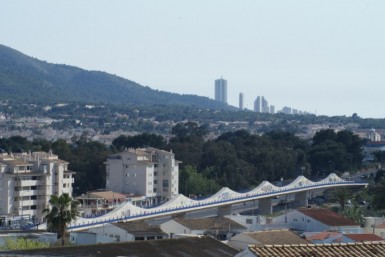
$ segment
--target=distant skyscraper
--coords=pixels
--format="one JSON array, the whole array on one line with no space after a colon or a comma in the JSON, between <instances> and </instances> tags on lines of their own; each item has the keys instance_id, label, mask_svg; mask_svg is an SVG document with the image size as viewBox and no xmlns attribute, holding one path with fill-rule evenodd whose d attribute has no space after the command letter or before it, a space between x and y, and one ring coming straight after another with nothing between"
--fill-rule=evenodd
<instances>
[{"instance_id":1,"label":"distant skyscraper","mask_svg":"<svg viewBox=\"0 0 385 257\"><path fill-rule=\"evenodd\" d=\"M262 96L258 96L255 101L254 104L254 111L260 113L269 113L270 111L269 104L268 106L268 101Z\"/></svg>"},{"instance_id":2,"label":"distant skyscraper","mask_svg":"<svg viewBox=\"0 0 385 257\"><path fill-rule=\"evenodd\" d=\"M223 78L215 80L215 100L220 102L227 103L227 81L224 79Z\"/></svg>"},{"instance_id":3,"label":"distant skyscraper","mask_svg":"<svg viewBox=\"0 0 385 257\"><path fill-rule=\"evenodd\" d=\"M262 99L261 108L263 113L269 113L269 107L268 102L262 95Z\"/></svg>"},{"instance_id":4,"label":"distant skyscraper","mask_svg":"<svg viewBox=\"0 0 385 257\"><path fill-rule=\"evenodd\" d=\"M275 113L275 106L274 105L270 105L270 113L273 114Z\"/></svg>"},{"instance_id":5,"label":"distant skyscraper","mask_svg":"<svg viewBox=\"0 0 385 257\"><path fill-rule=\"evenodd\" d=\"M261 111L261 98L259 95L254 102L254 111L260 113Z\"/></svg>"},{"instance_id":6,"label":"distant skyscraper","mask_svg":"<svg viewBox=\"0 0 385 257\"><path fill-rule=\"evenodd\" d=\"M244 109L244 96L242 92L239 94L239 109L242 110Z\"/></svg>"}]
</instances>

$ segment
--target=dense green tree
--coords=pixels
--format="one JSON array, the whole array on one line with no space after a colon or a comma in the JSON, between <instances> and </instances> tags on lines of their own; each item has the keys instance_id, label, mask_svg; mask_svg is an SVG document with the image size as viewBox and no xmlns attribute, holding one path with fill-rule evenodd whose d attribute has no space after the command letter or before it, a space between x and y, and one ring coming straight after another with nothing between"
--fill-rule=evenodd
<instances>
[{"instance_id":1,"label":"dense green tree","mask_svg":"<svg viewBox=\"0 0 385 257\"><path fill-rule=\"evenodd\" d=\"M202 195L209 195L219 190L219 185L215 182L214 178L205 178L202 174L197 171L195 167L188 165L182 169L180 173L179 190L182 193L187 196L192 194L197 196Z\"/></svg>"},{"instance_id":2,"label":"dense green tree","mask_svg":"<svg viewBox=\"0 0 385 257\"><path fill-rule=\"evenodd\" d=\"M382 176L380 180L378 182L374 183L369 186L369 193L372 197L372 200L371 205L374 209L379 210L384 210L385 208L385 193L384 195L385 189L385 176Z\"/></svg>"},{"instance_id":3,"label":"dense green tree","mask_svg":"<svg viewBox=\"0 0 385 257\"><path fill-rule=\"evenodd\" d=\"M66 193L59 196L52 195L49 201L50 206L43 210L47 224L48 230L57 233L58 239L61 239L62 245L64 247L64 239L67 227L73 220L75 220L79 213L77 209L79 202L74 200Z\"/></svg>"},{"instance_id":4,"label":"dense green tree","mask_svg":"<svg viewBox=\"0 0 385 257\"><path fill-rule=\"evenodd\" d=\"M74 193L77 194L84 193L88 191L103 188L105 188L106 180L106 169L104 163L108 156L113 153L110 148L98 142L88 142L78 141L77 144L72 145L71 150L71 157L69 161L69 169L76 172L75 177L74 189Z\"/></svg>"},{"instance_id":5,"label":"dense green tree","mask_svg":"<svg viewBox=\"0 0 385 257\"><path fill-rule=\"evenodd\" d=\"M359 168L363 157L362 150L363 141L356 135L349 131L341 131L337 133L329 129L317 132L313 139L313 141L307 155L313 171L313 175L320 172L325 175L334 172L351 170Z\"/></svg>"}]
</instances>

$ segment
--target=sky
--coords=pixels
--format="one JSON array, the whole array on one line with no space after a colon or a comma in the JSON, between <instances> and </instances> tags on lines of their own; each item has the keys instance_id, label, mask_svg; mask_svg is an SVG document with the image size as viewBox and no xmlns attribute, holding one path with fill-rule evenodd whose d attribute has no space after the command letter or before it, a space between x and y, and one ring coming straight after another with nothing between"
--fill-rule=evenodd
<instances>
[{"instance_id":1,"label":"sky","mask_svg":"<svg viewBox=\"0 0 385 257\"><path fill-rule=\"evenodd\" d=\"M243 92L245 107L251 110L256 96L263 96L278 110L285 106L320 115L343 115L350 116L355 113L364 118L385 118L385 0L379 0L165 0L104 0L67 0L63 1L41 0L0 0L0 43L29 55L48 62L77 66L84 69L104 71L123 77L154 89L183 94L192 94L214 98L214 80L222 77L228 81L228 103L238 107L239 92Z\"/></svg>"}]
</instances>

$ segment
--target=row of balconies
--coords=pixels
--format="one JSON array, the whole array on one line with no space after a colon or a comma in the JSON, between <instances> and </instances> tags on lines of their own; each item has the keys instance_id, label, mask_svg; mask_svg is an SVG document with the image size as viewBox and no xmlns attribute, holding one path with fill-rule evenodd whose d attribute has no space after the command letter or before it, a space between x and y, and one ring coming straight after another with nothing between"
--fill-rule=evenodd
<instances>
[{"instance_id":1,"label":"row of balconies","mask_svg":"<svg viewBox=\"0 0 385 257\"><path fill-rule=\"evenodd\" d=\"M14 191L14 196L17 197L33 196L36 195L46 195L46 191L44 190L24 190L22 191Z\"/></svg>"}]
</instances>

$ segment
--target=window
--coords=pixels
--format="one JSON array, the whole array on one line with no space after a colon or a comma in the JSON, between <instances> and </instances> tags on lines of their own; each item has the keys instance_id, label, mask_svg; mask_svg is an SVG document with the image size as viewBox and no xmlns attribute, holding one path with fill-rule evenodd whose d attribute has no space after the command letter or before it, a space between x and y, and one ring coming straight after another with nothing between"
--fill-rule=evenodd
<instances>
[{"instance_id":1,"label":"window","mask_svg":"<svg viewBox=\"0 0 385 257\"><path fill-rule=\"evenodd\" d=\"M157 184L157 180L154 180L154 184L156 185Z\"/></svg>"},{"instance_id":2,"label":"window","mask_svg":"<svg viewBox=\"0 0 385 257\"><path fill-rule=\"evenodd\" d=\"M251 219L246 219L246 224L253 224L253 220Z\"/></svg>"},{"instance_id":3,"label":"window","mask_svg":"<svg viewBox=\"0 0 385 257\"><path fill-rule=\"evenodd\" d=\"M158 172L154 172L154 176L157 176L158 174Z\"/></svg>"},{"instance_id":4,"label":"window","mask_svg":"<svg viewBox=\"0 0 385 257\"><path fill-rule=\"evenodd\" d=\"M169 181L167 180L163 180L163 187L168 187L169 185Z\"/></svg>"}]
</instances>

